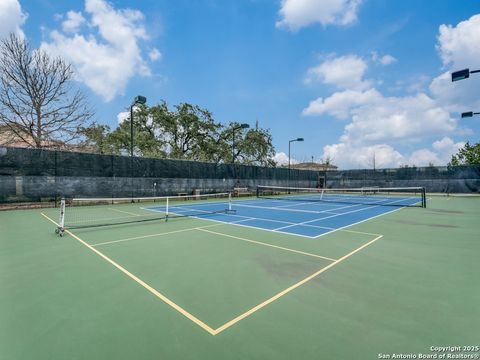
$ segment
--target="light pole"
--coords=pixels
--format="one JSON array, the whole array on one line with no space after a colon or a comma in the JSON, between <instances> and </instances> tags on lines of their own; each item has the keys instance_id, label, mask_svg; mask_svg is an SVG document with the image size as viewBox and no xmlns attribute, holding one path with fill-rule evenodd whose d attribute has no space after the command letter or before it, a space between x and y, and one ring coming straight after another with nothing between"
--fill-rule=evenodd
<instances>
[{"instance_id":1,"label":"light pole","mask_svg":"<svg viewBox=\"0 0 480 360\"><path fill-rule=\"evenodd\" d=\"M466 79L469 78L470 74L477 73L479 73L480 71L480 70L474 70L470 71L467 67L467 69L460 70L458 71L452 72L451 77L451 81L453 82Z\"/></svg>"},{"instance_id":2,"label":"light pole","mask_svg":"<svg viewBox=\"0 0 480 360\"><path fill-rule=\"evenodd\" d=\"M290 185L290 177L291 159L291 143L294 142L303 142L304 140L304 138L298 138L290 140L289 139L288 156L288 179L287 183L289 187Z\"/></svg>"},{"instance_id":3,"label":"light pole","mask_svg":"<svg viewBox=\"0 0 480 360\"><path fill-rule=\"evenodd\" d=\"M134 174L133 163L134 145L133 132L134 126L133 111L133 107L138 104L145 104L146 102L146 97L142 96L136 96L133 102L130 107L130 161L131 193L132 201L133 203L134 193L134 179L133 181Z\"/></svg>"},{"instance_id":4,"label":"light pole","mask_svg":"<svg viewBox=\"0 0 480 360\"><path fill-rule=\"evenodd\" d=\"M480 112L465 112L461 114L461 118L473 117L475 115L480 115Z\"/></svg>"},{"instance_id":5,"label":"light pole","mask_svg":"<svg viewBox=\"0 0 480 360\"><path fill-rule=\"evenodd\" d=\"M242 129L246 129L250 127L249 124L244 123L237 126L233 126L232 129L232 164L235 164L235 131L238 130Z\"/></svg>"},{"instance_id":6,"label":"light pole","mask_svg":"<svg viewBox=\"0 0 480 360\"><path fill-rule=\"evenodd\" d=\"M133 102L130 107L130 155L133 159L134 148L134 144L133 131L134 128L133 109L134 106L139 104L142 105L146 103L146 97L140 95L135 97Z\"/></svg>"},{"instance_id":7,"label":"light pole","mask_svg":"<svg viewBox=\"0 0 480 360\"><path fill-rule=\"evenodd\" d=\"M472 70L472 71L468 68L461 70L453 72L452 71L451 77L451 81L453 82L466 79L470 77L470 74L476 73L480 73L480 70ZM471 112L465 112L461 114L461 118L473 117L475 115L480 115L480 113L479 112L475 112L469 111Z\"/></svg>"}]
</instances>

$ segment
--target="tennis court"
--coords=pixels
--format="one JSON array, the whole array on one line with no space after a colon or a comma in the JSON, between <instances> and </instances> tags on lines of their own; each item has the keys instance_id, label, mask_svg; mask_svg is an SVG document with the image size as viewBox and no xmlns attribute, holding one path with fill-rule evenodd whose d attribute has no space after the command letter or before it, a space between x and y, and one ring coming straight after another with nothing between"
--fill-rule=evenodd
<instances>
[{"instance_id":1,"label":"tennis court","mask_svg":"<svg viewBox=\"0 0 480 360\"><path fill-rule=\"evenodd\" d=\"M380 192L377 188L354 193L320 193L268 187L257 191L257 197L233 198L229 195L130 201L116 202L112 199L65 206L63 221L58 208L0 212L2 292L0 306L10 308L2 322L2 359L112 358L213 359L284 359L339 358L376 359L380 353L429 353L431 345L475 345L478 341L480 251L478 218L480 199L474 196L464 197L430 196L412 189ZM53 231L65 220L63 238Z\"/></svg>"},{"instance_id":2,"label":"tennis court","mask_svg":"<svg viewBox=\"0 0 480 360\"><path fill-rule=\"evenodd\" d=\"M404 193L372 194L366 194L360 191L355 193L347 193L330 192L326 194L316 193L310 189L300 192L298 188L267 187L261 190L257 199L232 202L230 206L223 202L209 202L202 204L184 204L171 207L175 214L192 213L197 217L219 222L282 233L315 238L337 230L399 209L399 206L422 206L421 188L403 189ZM233 209L234 213L228 211L224 214L217 214L212 218L209 214L223 208ZM144 207L144 210L165 212L165 206Z\"/></svg>"}]
</instances>

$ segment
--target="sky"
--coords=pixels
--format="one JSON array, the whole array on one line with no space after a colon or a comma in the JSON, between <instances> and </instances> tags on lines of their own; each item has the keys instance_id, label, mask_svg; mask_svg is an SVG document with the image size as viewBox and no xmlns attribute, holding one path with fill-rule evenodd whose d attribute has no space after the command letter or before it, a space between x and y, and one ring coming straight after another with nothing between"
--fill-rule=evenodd
<instances>
[{"instance_id":1,"label":"sky","mask_svg":"<svg viewBox=\"0 0 480 360\"><path fill-rule=\"evenodd\" d=\"M179 0L114 1L95 0L0 0L0 39L13 32L25 37L33 48L41 48L53 56L62 56L76 68L75 83L87 96L96 112L95 121L116 128L136 95L144 95L151 106L164 100L171 106L185 102L196 104L211 111L217 121L225 124L235 121L271 129L278 163L287 162L289 140L302 136L306 141L291 143L292 161L330 160L341 169L406 166L445 165L454 153L467 142L478 143L480 132L480 117L460 118L461 111L480 111L480 74L473 74L469 79L451 83L450 72L465 68L480 69L480 2L476 0Z\"/></svg>"}]
</instances>

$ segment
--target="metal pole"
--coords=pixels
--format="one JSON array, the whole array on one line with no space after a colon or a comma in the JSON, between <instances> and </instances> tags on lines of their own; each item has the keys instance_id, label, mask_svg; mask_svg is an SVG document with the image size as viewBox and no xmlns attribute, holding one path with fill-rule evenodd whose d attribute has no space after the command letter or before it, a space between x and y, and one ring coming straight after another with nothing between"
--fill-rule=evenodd
<instances>
[{"instance_id":1,"label":"metal pole","mask_svg":"<svg viewBox=\"0 0 480 360\"><path fill-rule=\"evenodd\" d=\"M134 147L133 132L133 107L135 104L134 102L130 107L130 178L131 194L132 202L133 204L134 192L134 181L133 176L134 178L133 163L133 156L134 152L133 145Z\"/></svg>"},{"instance_id":2,"label":"metal pole","mask_svg":"<svg viewBox=\"0 0 480 360\"><path fill-rule=\"evenodd\" d=\"M235 127L233 127L232 130L233 137L232 140L232 164L236 163L235 162L235 149L234 151L235 147Z\"/></svg>"},{"instance_id":3,"label":"metal pole","mask_svg":"<svg viewBox=\"0 0 480 360\"><path fill-rule=\"evenodd\" d=\"M235 145L235 128L233 125L232 130L232 161L233 173L234 181L236 181L237 175L237 173L235 165L235 149L234 151ZM234 189L236 185L236 182L233 186Z\"/></svg>"},{"instance_id":4,"label":"metal pole","mask_svg":"<svg viewBox=\"0 0 480 360\"><path fill-rule=\"evenodd\" d=\"M130 107L130 156L133 157L133 121L133 108L134 104L133 103Z\"/></svg>"},{"instance_id":5,"label":"metal pole","mask_svg":"<svg viewBox=\"0 0 480 360\"><path fill-rule=\"evenodd\" d=\"M288 156L288 168L290 171L290 155L291 145L291 141L289 141L289 145Z\"/></svg>"},{"instance_id":6,"label":"metal pole","mask_svg":"<svg viewBox=\"0 0 480 360\"><path fill-rule=\"evenodd\" d=\"M291 141L289 141L288 156L288 169L287 184L288 188L290 185L290 155L291 145Z\"/></svg>"}]
</instances>

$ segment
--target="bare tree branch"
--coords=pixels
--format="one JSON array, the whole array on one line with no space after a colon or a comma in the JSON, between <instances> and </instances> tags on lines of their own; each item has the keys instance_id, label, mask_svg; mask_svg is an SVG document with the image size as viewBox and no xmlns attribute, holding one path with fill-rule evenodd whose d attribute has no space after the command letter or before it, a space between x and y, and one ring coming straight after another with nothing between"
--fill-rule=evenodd
<instances>
[{"instance_id":1,"label":"bare tree branch","mask_svg":"<svg viewBox=\"0 0 480 360\"><path fill-rule=\"evenodd\" d=\"M42 50L31 50L29 44L24 40L12 34L0 42L0 126L6 129L27 147L43 148L58 147L76 140L82 135L81 130L93 116L93 112L88 106L84 95L79 91L74 91L71 84L73 76L73 68L61 58L52 58Z\"/></svg>"}]
</instances>

